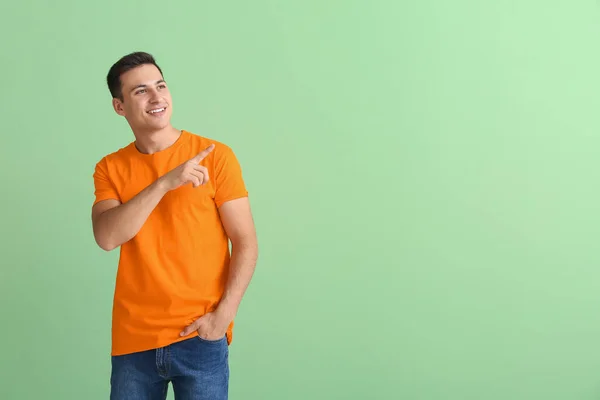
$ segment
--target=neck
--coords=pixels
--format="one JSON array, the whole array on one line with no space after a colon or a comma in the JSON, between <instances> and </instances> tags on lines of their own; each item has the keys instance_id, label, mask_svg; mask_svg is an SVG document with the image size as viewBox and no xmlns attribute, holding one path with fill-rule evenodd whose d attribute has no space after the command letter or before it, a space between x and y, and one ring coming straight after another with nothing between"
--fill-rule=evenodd
<instances>
[{"instance_id":1,"label":"neck","mask_svg":"<svg viewBox=\"0 0 600 400\"><path fill-rule=\"evenodd\" d=\"M160 130L146 131L135 131L133 132L136 139L135 144L136 148L142 153L147 154L152 154L163 150L169 147L175 143L181 135L181 131L176 129L170 125Z\"/></svg>"}]
</instances>

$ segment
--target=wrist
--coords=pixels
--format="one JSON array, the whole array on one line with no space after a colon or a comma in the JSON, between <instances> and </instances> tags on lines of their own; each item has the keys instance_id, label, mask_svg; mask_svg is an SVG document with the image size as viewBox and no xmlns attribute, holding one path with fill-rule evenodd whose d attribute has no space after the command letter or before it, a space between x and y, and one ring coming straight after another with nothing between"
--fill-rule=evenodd
<instances>
[{"instance_id":1,"label":"wrist","mask_svg":"<svg viewBox=\"0 0 600 400\"><path fill-rule=\"evenodd\" d=\"M230 321L234 319L237 312L237 308L232 304L229 303L225 301L221 301L217 307L215 311L221 317L226 320Z\"/></svg>"},{"instance_id":2,"label":"wrist","mask_svg":"<svg viewBox=\"0 0 600 400\"><path fill-rule=\"evenodd\" d=\"M165 181L164 177L160 177L155 181L155 185L156 187L163 195L167 193L169 190Z\"/></svg>"}]
</instances>

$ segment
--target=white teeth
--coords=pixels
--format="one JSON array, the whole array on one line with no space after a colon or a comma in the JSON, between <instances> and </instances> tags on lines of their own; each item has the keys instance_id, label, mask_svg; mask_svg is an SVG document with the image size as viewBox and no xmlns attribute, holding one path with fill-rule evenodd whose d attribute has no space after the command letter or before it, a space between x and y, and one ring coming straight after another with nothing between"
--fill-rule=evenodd
<instances>
[{"instance_id":1,"label":"white teeth","mask_svg":"<svg viewBox=\"0 0 600 400\"><path fill-rule=\"evenodd\" d=\"M151 113L155 113L164 111L165 108L159 108L161 109L157 109L149 111Z\"/></svg>"}]
</instances>

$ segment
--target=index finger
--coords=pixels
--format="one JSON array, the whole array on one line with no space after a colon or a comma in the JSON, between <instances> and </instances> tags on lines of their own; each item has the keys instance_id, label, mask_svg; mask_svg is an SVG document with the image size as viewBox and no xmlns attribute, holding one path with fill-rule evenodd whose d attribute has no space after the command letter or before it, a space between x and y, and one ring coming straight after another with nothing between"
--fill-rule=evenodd
<instances>
[{"instance_id":1,"label":"index finger","mask_svg":"<svg viewBox=\"0 0 600 400\"><path fill-rule=\"evenodd\" d=\"M198 163L204 159L215 147L215 146L216 145L212 144L202 151L197 155L190 160L191 161L197 163Z\"/></svg>"}]
</instances>

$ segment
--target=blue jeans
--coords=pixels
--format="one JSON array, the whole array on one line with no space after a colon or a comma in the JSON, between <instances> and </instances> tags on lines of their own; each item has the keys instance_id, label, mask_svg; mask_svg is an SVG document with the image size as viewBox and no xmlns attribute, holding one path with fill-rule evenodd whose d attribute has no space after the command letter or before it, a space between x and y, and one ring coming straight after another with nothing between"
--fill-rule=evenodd
<instances>
[{"instance_id":1,"label":"blue jeans","mask_svg":"<svg viewBox=\"0 0 600 400\"><path fill-rule=\"evenodd\" d=\"M229 366L228 362L229 352L226 336L219 340L209 341L196 336L161 348L126 355L112 356L111 389L110 400L162 400L166 399L169 381L172 383L175 400L227 400L228 396Z\"/></svg>"}]
</instances>

